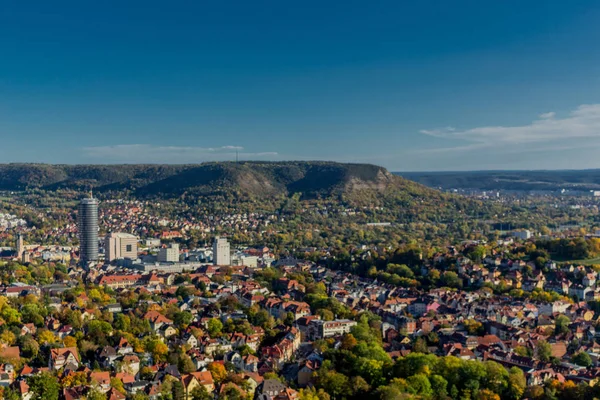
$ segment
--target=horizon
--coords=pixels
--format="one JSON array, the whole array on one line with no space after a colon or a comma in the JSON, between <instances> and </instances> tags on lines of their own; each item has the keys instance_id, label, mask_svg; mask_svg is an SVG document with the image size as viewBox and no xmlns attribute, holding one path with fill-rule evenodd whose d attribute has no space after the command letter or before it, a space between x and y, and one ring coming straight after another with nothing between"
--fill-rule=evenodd
<instances>
[{"instance_id":1,"label":"horizon","mask_svg":"<svg viewBox=\"0 0 600 400\"><path fill-rule=\"evenodd\" d=\"M255 163L323 163L355 165L371 165L385 169L392 174L409 173L419 174L434 173L444 174L461 173L478 173L511 172L573 172L600 171L600 168L581 168L535 169L491 169L469 170L392 170L382 165L364 162L365 163L353 162L343 162L331 160L308 160L224 160L206 161L194 163L112 163L108 164L104 163L57 163L35 162L7 162L9 163L0 162L0 165L36 165L59 166L69 166L73 167L80 166L104 166L108 167L115 166L200 166L206 164L211 164L228 163L232 164Z\"/></svg>"},{"instance_id":2,"label":"horizon","mask_svg":"<svg viewBox=\"0 0 600 400\"><path fill-rule=\"evenodd\" d=\"M311 160L378 164L391 171L418 172L530 170L575 170L600 168L596 153L600 145L600 53L593 51L600 38L600 4L590 0L569 4L559 0L484 4L463 0L449 4L439 1L420 3L395 2L293 5L270 1L260 5L237 1L227 5L174 2L166 6L158 1L88 4L67 0L58 3L8 4L0 10L0 40L5 51L0 70L0 162L67 164L184 164L252 158L260 161Z\"/></svg>"}]
</instances>

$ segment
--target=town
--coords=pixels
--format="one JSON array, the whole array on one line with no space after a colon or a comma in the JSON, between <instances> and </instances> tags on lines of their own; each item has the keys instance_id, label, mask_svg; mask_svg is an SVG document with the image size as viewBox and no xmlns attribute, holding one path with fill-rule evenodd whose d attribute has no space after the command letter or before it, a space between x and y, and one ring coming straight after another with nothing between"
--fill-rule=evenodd
<instances>
[{"instance_id":1,"label":"town","mask_svg":"<svg viewBox=\"0 0 600 400\"><path fill-rule=\"evenodd\" d=\"M428 255L413 247L393 252L375 247L357 247L345 254L326 251L314 258L315 248L284 255L265 246L233 247L227 237L212 236L212 246L191 249L184 245L186 232L164 223L163 230L141 240L138 223L128 225L126 216L139 214L139 203L120 213L108 202L114 217L91 196L79 202L76 221L69 233L76 233L77 245L65 246L28 243L25 237L32 232L18 216L5 214L5 231L15 238L14 246L5 248L0 271L0 384L5 399L63 398L68 399L276 399L399 398L405 393L420 397L451 398L541 398L551 391L561 397L593 395L600 372L600 347L596 331L600 303L599 266L554 262L549 255L551 251L593 252L600 243L594 235L576 239L550 239L542 243L528 230L519 230L492 244L471 240Z\"/></svg>"},{"instance_id":2,"label":"town","mask_svg":"<svg viewBox=\"0 0 600 400\"><path fill-rule=\"evenodd\" d=\"M596 1L245 1L32 1L0 1L0 400L599 400L600 396L600 86L599 72L600 2Z\"/></svg>"}]
</instances>

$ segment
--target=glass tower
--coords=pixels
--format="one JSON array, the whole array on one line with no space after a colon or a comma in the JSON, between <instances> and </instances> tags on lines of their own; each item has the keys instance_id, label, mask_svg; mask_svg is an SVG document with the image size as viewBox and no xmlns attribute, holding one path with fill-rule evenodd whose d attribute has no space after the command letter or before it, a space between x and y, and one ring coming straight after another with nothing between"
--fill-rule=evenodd
<instances>
[{"instance_id":1,"label":"glass tower","mask_svg":"<svg viewBox=\"0 0 600 400\"><path fill-rule=\"evenodd\" d=\"M98 260L98 200L94 198L86 198L81 200L78 209L78 232L80 244L80 261L84 263Z\"/></svg>"}]
</instances>

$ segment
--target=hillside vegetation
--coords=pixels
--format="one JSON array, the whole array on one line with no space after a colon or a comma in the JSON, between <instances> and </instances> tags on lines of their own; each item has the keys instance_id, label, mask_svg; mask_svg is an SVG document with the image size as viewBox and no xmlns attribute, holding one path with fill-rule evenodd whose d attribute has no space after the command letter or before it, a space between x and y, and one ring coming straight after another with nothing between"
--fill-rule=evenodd
<instances>
[{"instance_id":1,"label":"hillside vegetation","mask_svg":"<svg viewBox=\"0 0 600 400\"><path fill-rule=\"evenodd\" d=\"M406 190L423 190L420 186L393 175L381 167L364 164L343 164L327 162L243 162L237 163L225 162L194 165L59 165L37 164L8 164L0 165L0 190L42 189L46 190L65 189L85 190L93 188L96 192L127 190L141 196L161 195L176 196L186 193L209 195L233 190L248 195L287 195L301 192L304 197L325 196L337 193L347 193L363 189L372 189L382 191L392 188L402 188Z\"/></svg>"},{"instance_id":2,"label":"hillside vegetation","mask_svg":"<svg viewBox=\"0 0 600 400\"><path fill-rule=\"evenodd\" d=\"M600 169L591 170L551 170L529 171L471 171L449 172L398 172L393 173L430 187L449 189L503 190L529 191L533 190L556 191L563 189L582 191L595 190L600 190Z\"/></svg>"},{"instance_id":3,"label":"hillside vegetation","mask_svg":"<svg viewBox=\"0 0 600 400\"><path fill-rule=\"evenodd\" d=\"M32 225L41 226L48 223L44 216L52 213L54 221L67 221L84 191L93 189L102 206L110 206L109 199L158 200L147 203L148 211L172 220L187 219L214 223L211 219L244 213L272 216L267 232L262 226L258 231L241 232L225 223L219 225L220 232L231 235L235 243L265 243L281 245L298 246L339 246L343 243L406 243L419 240L446 245L456 239L479 238L491 232L496 224L511 222L513 227L534 228L547 225L547 217L561 222L572 216L558 215L533 212L517 205L509 206L441 192L392 174L382 167L365 164L345 164L329 162L221 162L190 165L77 165L9 164L0 165L0 190L17 192L7 198L11 200L0 204L0 208L19 215L27 215ZM28 214L27 210L44 210L44 215L33 211ZM384 226L369 226L373 223L385 223Z\"/></svg>"}]
</instances>

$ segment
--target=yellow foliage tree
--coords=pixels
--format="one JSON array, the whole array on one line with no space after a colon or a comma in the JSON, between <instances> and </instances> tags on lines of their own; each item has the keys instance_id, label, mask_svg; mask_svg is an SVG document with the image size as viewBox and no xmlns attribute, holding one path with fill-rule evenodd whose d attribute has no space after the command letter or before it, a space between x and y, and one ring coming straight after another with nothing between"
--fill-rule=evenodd
<instances>
[{"instance_id":1,"label":"yellow foliage tree","mask_svg":"<svg viewBox=\"0 0 600 400\"><path fill-rule=\"evenodd\" d=\"M213 378L213 380L217 383L221 383L227 376L227 372L225 368L221 363L217 363L213 362L208 365L207 369L211 374Z\"/></svg>"},{"instance_id":2,"label":"yellow foliage tree","mask_svg":"<svg viewBox=\"0 0 600 400\"><path fill-rule=\"evenodd\" d=\"M11 346L16 342L16 338L15 334L10 331L6 330L1 334L0 335L0 342L1 342L7 345Z\"/></svg>"},{"instance_id":3,"label":"yellow foliage tree","mask_svg":"<svg viewBox=\"0 0 600 400\"><path fill-rule=\"evenodd\" d=\"M45 330L43 330L38 331L37 339L38 337L38 342L42 344L50 344L55 343L57 338L56 337L51 331L43 329Z\"/></svg>"},{"instance_id":4,"label":"yellow foliage tree","mask_svg":"<svg viewBox=\"0 0 600 400\"><path fill-rule=\"evenodd\" d=\"M63 343L65 347L76 347L77 345L77 341L75 337L70 336L66 336L63 340Z\"/></svg>"}]
</instances>

